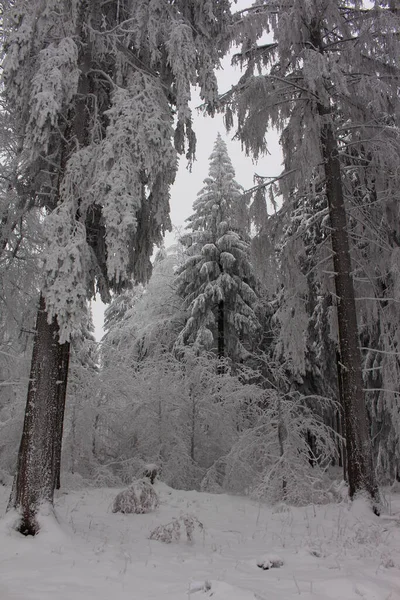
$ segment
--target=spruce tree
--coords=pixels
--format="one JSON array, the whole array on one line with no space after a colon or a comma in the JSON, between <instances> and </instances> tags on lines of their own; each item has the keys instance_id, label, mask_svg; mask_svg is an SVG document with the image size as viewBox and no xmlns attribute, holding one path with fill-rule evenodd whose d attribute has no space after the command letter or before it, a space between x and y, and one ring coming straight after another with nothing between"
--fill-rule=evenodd
<instances>
[{"instance_id":1,"label":"spruce tree","mask_svg":"<svg viewBox=\"0 0 400 600\"><path fill-rule=\"evenodd\" d=\"M175 177L178 153L186 152L189 160L193 159L195 139L191 126L190 87L197 84L212 113L216 95L216 81L213 69L219 59L218 40L229 11L228 0L196 1L130 0L103 2L96 0L10 1L3 4L4 57L3 66L4 96L7 110L12 114L20 151L17 168L30 200L42 209L45 244L41 290L24 427L16 476L9 505L20 513L19 530L26 534L35 534L39 528L36 516L41 504L52 505L59 464L71 337L79 332L87 301L97 290L106 301L111 291L120 291L132 276L139 281L148 278L153 244L161 242L163 232L169 228L169 188Z\"/></svg>"},{"instance_id":2,"label":"spruce tree","mask_svg":"<svg viewBox=\"0 0 400 600\"><path fill-rule=\"evenodd\" d=\"M269 126L276 126L281 132L285 169L281 189L286 202L295 194L307 192L312 180L323 181L329 209L335 290L333 299L336 307L338 327L338 375L340 395L344 417L347 448L347 469L351 496L363 490L378 500L378 495L371 453L362 369L346 204L348 190L353 188L346 164L346 156L355 150L359 158L357 168L362 171L368 161L370 179L377 182L383 197L394 198L396 165L399 158L399 141L393 127L398 114L399 48L398 30L399 15L390 2L376 2L373 7L365 7L361 1L344 2L337 0L307 2L288 0L258 2L237 17L235 39L244 42L240 58L246 66L246 71L240 82L225 98L229 120L232 110L238 114L238 135L248 151L257 156L266 149L265 133ZM275 39L272 43L258 44L262 34L271 30Z\"/></svg>"},{"instance_id":3,"label":"spruce tree","mask_svg":"<svg viewBox=\"0 0 400 600\"><path fill-rule=\"evenodd\" d=\"M234 179L235 173L227 151L226 145L219 134L210 157L209 176L204 180L205 184L194 203L194 213L188 220L191 232L182 237L182 242L186 248L186 260L177 273L178 292L183 296L189 315L188 321L178 337L177 346L191 343L200 348L216 348L219 359L227 357L237 360L245 354L244 342L247 336L255 334L259 326L254 310L254 306L257 299L255 276L249 258L250 247L245 228L247 219L246 205L242 189Z\"/></svg>"}]
</instances>

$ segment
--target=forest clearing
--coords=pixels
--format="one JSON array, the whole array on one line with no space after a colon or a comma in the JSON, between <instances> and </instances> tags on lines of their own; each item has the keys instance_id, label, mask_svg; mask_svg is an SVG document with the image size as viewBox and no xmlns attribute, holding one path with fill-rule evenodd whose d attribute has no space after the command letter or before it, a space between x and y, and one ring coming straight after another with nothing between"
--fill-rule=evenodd
<instances>
[{"instance_id":1,"label":"forest clearing","mask_svg":"<svg viewBox=\"0 0 400 600\"><path fill-rule=\"evenodd\" d=\"M374 516L363 500L318 506L288 507L281 505L271 508L243 497L174 490L161 483L156 483L155 488L160 497L160 508L150 514L111 514L111 505L117 491L113 489L87 489L61 494L56 501L56 511L61 522L56 523L53 517L43 517L43 533L36 539L27 540L7 529L5 522L1 522L0 543L0 596L2 600L85 600L131 600L135 598L142 600L292 600L298 598L309 600L396 600L400 595L400 494L389 494L391 515L384 520ZM149 540L149 534L156 526L167 523L183 514L193 514L204 524L204 531L195 531L192 543L183 534L180 540L167 543ZM259 558L280 557L283 563L282 567L263 570L256 566ZM0 487L0 511L5 506L9 489ZM200 589L207 581L211 590Z\"/></svg>"}]
</instances>

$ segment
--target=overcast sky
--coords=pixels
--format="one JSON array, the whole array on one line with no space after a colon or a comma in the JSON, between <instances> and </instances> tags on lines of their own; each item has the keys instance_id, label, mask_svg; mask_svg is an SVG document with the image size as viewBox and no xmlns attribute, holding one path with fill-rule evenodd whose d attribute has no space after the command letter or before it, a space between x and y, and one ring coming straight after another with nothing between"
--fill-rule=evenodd
<instances>
[{"instance_id":1,"label":"overcast sky","mask_svg":"<svg viewBox=\"0 0 400 600\"><path fill-rule=\"evenodd\" d=\"M201 103L197 92L193 89L192 100L194 127L197 139L196 159L190 173L187 168L187 162L185 158L181 158L176 180L171 190L171 218L173 226L182 229L185 225L185 220L191 215L193 202L196 198L197 193L203 186L203 180L208 175L209 159L214 143L219 132L227 144L229 155L236 173L236 181L246 189L252 187L254 173L265 176L275 176L280 173L282 159L277 134L271 131L267 138L269 153L256 163L242 152L240 142L233 140L234 130L227 134L223 123L222 115L217 115L213 118L201 114L196 108ZM240 68L231 66L231 56L227 56L224 60L218 73L218 80L219 92L223 93L230 89L240 78ZM96 339L100 340L103 334L104 305L98 301L92 303ZM238 0L233 10L240 10L252 4L251 0ZM166 246L171 245L176 240L173 232L167 234L165 241Z\"/></svg>"},{"instance_id":2,"label":"overcast sky","mask_svg":"<svg viewBox=\"0 0 400 600\"><path fill-rule=\"evenodd\" d=\"M242 151L240 142L233 139L234 131L227 133L224 126L222 115L217 115L213 118L201 114L198 110L194 110L194 127L197 138L196 160L190 173L187 169L187 162L185 158L181 159L176 181L171 190L171 219L174 226L184 226L185 219L192 213L192 205L198 192L203 186L203 181L208 174L209 164L209 158L218 133L219 132L227 144L229 154L235 170L237 182L246 189L252 187L254 174L274 176L280 174L282 158L277 134L272 131L268 137L269 154L263 157L256 163ZM230 65L231 58L229 55L224 61L221 69L218 74L218 81L220 94L226 91L240 78L240 70ZM195 90L193 96L193 106L199 106L200 101ZM165 241L167 245L175 238L169 233Z\"/></svg>"}]
</instances>

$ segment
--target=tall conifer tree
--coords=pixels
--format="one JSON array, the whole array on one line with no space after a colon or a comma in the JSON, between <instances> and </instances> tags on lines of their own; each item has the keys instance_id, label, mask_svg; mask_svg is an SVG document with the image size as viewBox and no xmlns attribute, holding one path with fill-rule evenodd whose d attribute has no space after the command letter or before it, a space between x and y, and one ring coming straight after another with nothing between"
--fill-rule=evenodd
<instances>
[{"instance_id":1,"label":"tall conifer tree","mask_svg":"<svg viewBox=\"0 0 400 600\"><path fill-rule=\"evenodd\" d=\"M207 100L212 113L216 92L216 81L213 70L220 57L215 42L223 29L230 8L227 0L198 1L126 0L103 2L96 0L12 0L4 3L3 25L5 54L3 72L6 105L15 120L20 152L18 165L30 198L43 209L45 244L42 289L38 313L24 428L19 455L17 472L9 505L20 512L19 530L26 534L35 534L39 528L36 515L42 503L52 504L54 488L57 484L71 336L79 331L87 297L98 291L106 301L110 290L119 291L131 277L141 280L148 278L153 244L161 241L163 232L169 228L169 189L177 170L177 153L186 152L189 159L193 159L195 140L191 127L190 86L198 84L202 98Z\"/></svg>"},{"instance_id":2,"label":"tall conifer tree","mask_svg":"<svg viewBox=\"0 0 400 600\"><path fill-rule=\"evenodd\" d=\"M182 241L186 248L187 259L178 272L178 291L184 298L190 316L178 339L178 345L190 343L207 348L216 347L219 358L229 357L237 360L245 351L243 343L247 335L255 333L259 325L253 309L257 298L255 277L249 259L249 243L246 230L248 219L248 212L242 189L234 179L235 173L224 142L219 134L210 157L209 176L204 180L205 184L194 203L194 213L188 220L191 233L183 236Z\"/></svg>"},{"instance_id":3,"label":"tall conifer tree","mask_svg":"<svg viewBox=\"0 0 400 600\"><path fill-rule=\"evenodd\" d=\"M257 156L266 149L265 132L271 124L282 132L281 140L284 154L286 177L280 181L285 200L298 193L308 193L311 181L323 181L329 209L335 280L335 301L338 321L339 385L345 424L350 494L366 491L377 500L378 494L373 467L364 394L346 208L346 191L353 187L344 159L349 152L357 153L359 170L368 162L370 181L374 180L380 193L389 200L393 196L396 167L399 159L399 138L393 126L399 113L399 14L389 2L375 2L373 7L365 7L361 1L321 0L266 0L239 14L236 23L236 41L244 42L240 59L246 64L246 71L237 87L226 95L228 122L232 109L238 114L238 135L248 151ZM265 32L272 30L274 42L260 45L258 41Z\"/></svg>"}]
</instances>

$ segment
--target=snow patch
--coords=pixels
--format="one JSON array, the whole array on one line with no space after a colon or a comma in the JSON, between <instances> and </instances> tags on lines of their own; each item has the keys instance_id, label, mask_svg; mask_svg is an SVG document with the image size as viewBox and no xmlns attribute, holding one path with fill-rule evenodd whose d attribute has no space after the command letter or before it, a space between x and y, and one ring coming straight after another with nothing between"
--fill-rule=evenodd
<instances>
[{"instance_id":1,"label":"snow patch","mask_svg":"<svg viewBox=\"0 0 400 600\"><path fill-rule=\"evenodd\" d=\"M189 588L189 595L200 591L205 592L210 590L211 588L211 584L210 582L206 580L207 581L195 581L190 583Z\"/></svg>"},{"instance_id":2,"label":"snow patch","mask_svg":"<svg viewBox=\"0 0 400 600\"><path fill-rule=\"evenodd\" d=\"M0 600L109 600L115 598L123 600L292 600L300 596L306 600L384 600L400 598L400 529L396 520L377 518L364 501L347 504L329 504L321 506L290 507L289 511L275 512L268 506L245 497L177 490L157 481L155 487L161 501L157 511L137 517L115 516L109 509L116 494L116 489L87 489L60 495L56 501L56 519L50 514L41 515L42 531L38 536L26 538L12 529L18 514L10 511L0 522ZM207 535L199 537L199 543L160 544L148 540L149 532L158 526L188 514L193 515L207 525ZM284 559L285 566L264 571L256 566L256 557ZM0 510L5 510L11 489L0 486ZM400 514L400 495L391 495L392 515ZM187 538L182 524L182 537Z\"/></svg>"},{"instance_id":3,"label":"snow patch","mask_svg":"<svg viewBox=\"0 0 400 600\"><path fill-rule=\"evenodd\" d=\"M210 589L205 592L205 596L214 600L256 600L256 595L252 592L237 586L234 586L222 581L211 581L210 584Z\"/></svg>"}]
</instances>

